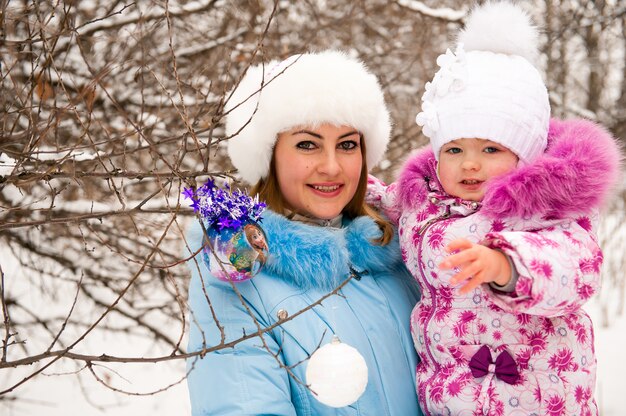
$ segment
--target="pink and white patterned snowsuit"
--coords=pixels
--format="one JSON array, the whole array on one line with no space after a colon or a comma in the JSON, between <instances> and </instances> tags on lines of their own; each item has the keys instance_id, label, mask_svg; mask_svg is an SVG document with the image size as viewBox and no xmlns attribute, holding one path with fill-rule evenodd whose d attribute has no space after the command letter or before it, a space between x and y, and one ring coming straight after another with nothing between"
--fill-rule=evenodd
<instances>
[{"instance_id":1,"label":"pink and white patterned snowsuit","mask_svg":"<svg viewBox=\"0 0 626 416\"><path fill-rule=\"evenodd\" d=\"M551 415L598 415L594 396L596 362L592 321L581 307L598 289L602 255L594 233L597 209L610 192L619 172L619 150L613 138L601 128L589 122L551 120L548 149L538 160L491 181L482 203L458 200L445 194L437 179L435 157L429 147L417 152L406 163L397 182L387 187L376 181L370 181L367 200L374 205L381 207L398 226L403 258L408 268L421 285L422 298L413 311L411 319L413 339L422 362L417 367L417 393L425 415ZM465 296L448 282L455 272L441 270L436 266L446 258L445 245L460 237L501 250L511 258L519 276L514 293L501 293L484 284ZM484 376L474 377L468 363L482 346L487 347L494 364L484 368ZM504 353L512 357L520 377L514 385L499 376L499 356Z\"/></svg>"}]
</instances>

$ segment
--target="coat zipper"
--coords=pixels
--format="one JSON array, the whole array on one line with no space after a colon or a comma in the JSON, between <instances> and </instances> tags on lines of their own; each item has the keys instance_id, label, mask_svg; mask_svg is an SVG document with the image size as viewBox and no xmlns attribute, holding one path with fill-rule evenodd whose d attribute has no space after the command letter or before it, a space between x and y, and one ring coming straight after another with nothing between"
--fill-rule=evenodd
<instances>
[{"instance_id":1,"label":"coat zipper","mask_svg":"<svg viewBox=\"0 0 626 416\"><path fill-rule=\"evenodd\" d=\"M429 284L424 273L424 271L421 266L422 262L422 257L423 237L429 227L438 221L447 219L451 217L450 208L449 205L443 215L428 220L418 231L419 240L418 247L418 254L417 265L424 284L428 288L431 298L431 311L424 325L424 345L428 356L435 368L439 371L439 365L435 360L429 345L429 340L427 337L428 329L430 322L434 316L436 303L435 290L433 285ZM432 380L436 375L438 371L435 371L427 382L428 386ZM426 416L431 415L426 405L425 410ZM423 404L427 405L426 400Z\"/></svg>"},{"instance_id":2,"label":"coat zipper","mask_svg":"<svg viewBox=\"0 0 626 416\"><path fill-rule=\"evenodd\" d=\"M436 222L450 218L451 214L448 206L446 211L443 215L430 219L422 226L418 232L419 238L420 236L418 247L418 266L420 273L425 285L427 286L431 297L431 311L426 322L425 322L424 327L425 335L428 331L428 327L435 313L436 299L434 286L428 283L421 264L423 264L422 259L422 248L424 239L422 238L425 234L428 228ZM427 352L432 362L438 370L439 366L435 361L426 339L424 340Z\"/></svg>"}]
</instances>

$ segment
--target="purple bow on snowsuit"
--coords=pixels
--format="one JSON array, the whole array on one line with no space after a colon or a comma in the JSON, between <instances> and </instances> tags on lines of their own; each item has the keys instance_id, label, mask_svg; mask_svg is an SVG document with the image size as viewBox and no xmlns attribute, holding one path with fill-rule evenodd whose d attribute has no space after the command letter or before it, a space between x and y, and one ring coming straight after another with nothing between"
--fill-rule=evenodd
<instances>
[{"instance_id":1,"label":"purple bow on snowsuit","mask_svg":"<svg viewBox=\"0 0 626 416\"><path fill-rule=\"evenodd\" d=\"M493 372L497 378L509 384L516 384L520 376L514 358L506 351L504 351L498 355L495 362L495 367L489 348L484 344L474 355L471 359L469 364L473 377L477 378L486 376L489 372Z\"/></svg>"}]
</instances>

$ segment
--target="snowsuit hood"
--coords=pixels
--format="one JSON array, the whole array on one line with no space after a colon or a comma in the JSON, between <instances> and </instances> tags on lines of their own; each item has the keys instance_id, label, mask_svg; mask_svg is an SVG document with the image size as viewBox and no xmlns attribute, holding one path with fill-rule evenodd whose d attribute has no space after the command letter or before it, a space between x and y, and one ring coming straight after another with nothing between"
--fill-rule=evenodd
<instances>
[{"instance_id":1,"label":"snowsuit hood","mask_svg":"<svg viewBox=\"0 0 626 416\"><path fill-rule=\"evenodd\" d=\"M491 218L527 217L537 215L552 219L563 218L580 213L587 214L602 205L610 195L618 180L621 162L620 151L611 135L603 128L587 120L576 120L566 121L551 119L548 135L548 146L545 153L529 164L520 167L500 177L491 180L482 203L481 213ZM429 191L424 185L425 178L435 189L442 191L442 187L437 178L437 163L430 147L425 147L411 156L405 164L398 180L399 196L404 208L409 208L423 202Z\"/></svg>"}]
</instances>

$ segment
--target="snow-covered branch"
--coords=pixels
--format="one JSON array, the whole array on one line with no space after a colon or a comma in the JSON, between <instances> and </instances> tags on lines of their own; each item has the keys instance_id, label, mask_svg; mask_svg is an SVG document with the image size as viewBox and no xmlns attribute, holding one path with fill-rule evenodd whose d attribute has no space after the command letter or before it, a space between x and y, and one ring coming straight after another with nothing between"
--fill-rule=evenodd
<instances>
[{"instance_id":1,"label":"snow-covered branch","mask_svg":"<svg viewBox=\"0 0 626 416\"><path fill-rule=\"evenodd\" d=\"M451 22L461 22L467 14L467 9L463 8L457 10L445 7L441 8L433 8L425 5L423 2L414 0L397 0L396 3L402 7L422 15L426 17L443 20Z\"/></svg>"}]
</instances>

